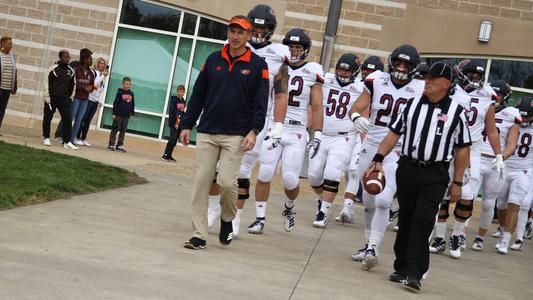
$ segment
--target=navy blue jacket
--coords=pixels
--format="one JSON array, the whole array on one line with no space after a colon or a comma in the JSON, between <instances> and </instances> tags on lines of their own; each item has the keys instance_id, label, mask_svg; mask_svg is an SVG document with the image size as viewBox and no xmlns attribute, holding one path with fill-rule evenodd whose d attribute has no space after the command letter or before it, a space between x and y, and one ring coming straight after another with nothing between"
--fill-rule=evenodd
<instances>
[{"instance_id":1,"label":"navy blue jacket","mask_svg":"<svg viewBox=\"0 0 533 300\"><path fill-rule=\"evenodd\" d=\"M183 104L183 107L185 107L185 101L182 97L181 99L176 96L171 96L170 100L169 109L169 115L168 124L170 128L175 128L175 124L177 124L179 118L181 122L185 113L184 110L182 110L178 108L178 104Z\"/></svg>"},{"instance_id":2,"label":"navy blue jacket","mask_svg":"<svg viewBox=\"0 0 533 300\"><path fill-rule=\"evenodd\" d=\"M199 133L234 135L246 136L251 130L262 130L265 121L268 98L269 76L268 67L264 59L255 54L248 48L245 53L231 62L228 52L230 45L226 45L223 49L212 54L208 57L195 83L192 95L189 100L187 111L182 121L182 129L192 129L201 113L202 115L197 129Z\"/></svg>"},{"instance_id":3,"label":"navy blue jacket","mask_svg":"<svg viewBox=\"0 0 533 300\"><path fill-rule=\"evenodd\" d=\"M134 99L134 94L131 90L127 91L123 90L124 89L119 88L116 95L113 105L113 114L122 117L127 117L134 116L134 108L135 104Z\"/></svg>"}]
</instances>

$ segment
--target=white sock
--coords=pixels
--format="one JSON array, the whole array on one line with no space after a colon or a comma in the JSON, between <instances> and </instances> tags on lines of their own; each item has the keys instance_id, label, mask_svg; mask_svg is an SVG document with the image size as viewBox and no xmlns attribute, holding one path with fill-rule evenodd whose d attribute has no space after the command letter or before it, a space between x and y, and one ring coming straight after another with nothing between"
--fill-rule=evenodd
<instances>
[{"instance_id":1,"label":"white sock","mask_svg":"<svg viewBox=\"0 0 533 300\"><path fill-rule=\"evenodd\" d=\"M347 207L351 207L354 203L352 202L354 201L348 198L346 198L344 202L344 206Z\"/></svg>"},{"instance_id":2,"label":"white sock","mask_svg":"<svg viewBox=\"0 0 533 300\"><path fill-rule=\"evenodd\" d=\"M215 205L220 204L220 195L209 195L208 200L209 198L209 206L211 206Z\"/></svg>"},{"instance_id":3,"label":"white sock","mask_svg":"<svg viewBox=\"0 0 533 300\"><path fill-rule=\"evenodd\" d=\"M292 200L288 198L286 198L285 202L285 206L288 208L293 208L294 206L294 204L295 200Z\"/></svg>"},{"instance_id":4,"label":"white sock","mask_svg":"<svg viewBox=\"0 0 533 300\"><path fill-rule=\"evenodd\" d=\"M506 240L509 241L510 241L510 240L512 236L512 234L510 232L504 231L502 235L502 241Z\"/></svg>"},{"instance_id":5,"label":"white sock","mask_svg":"<svg viewBox=\"0 0 533 300\"><path fill-rule=\"evenodd\" d=\"M333 204L325 201L323 201L321 207L320 211L322 211L327 217L329 209L332 205Z\"/></svg>"},{"instance_id":6,"label":"white sock","mask_svg":"<svg viewBox=\"0 0 533 300\"><path fill-rule=\"evenodd\" d=\"M370 230L367 230L365 227L364 231L365 239L365 243L368 243L370 235Z\"/></svg>"},{"instance_id":7,"label":"white sock","mask_svg":"<svg viewBox=\"0 0 533 300\"><path fill-rule=\"evenodd\" d=\"M235 218L240 218L241 214L243 210L244 209L237 209L236 212Z\"/></svg>"},{"instance_id":8,"label":"white sock","mask_svg":"<svg viewBox=\"0 0 533 300\"><path fill-rule=\"evenodd\" d=\"M262 218L264 219L266 214L267 204L268 202L265 201L263 202L256 201L256 217L258 218Z\"/></svg>"},{"instance_id":9,"label":"white sock","mask_svg":"<svg viewBox=\"0 0 533 300\"><path fill-rule=\"evenodd\" d=\"M370 244L374 244L378 246L379 246L380 243L384 233L385 232L388 225L389 217L389 208L377 207L376 206L375 211L372 219L371 228L371 233ZM372 243L373 238L371 237L375 234L373 233L378 234L380 235L376 235L375 238L376 243Z\"/></svg>"},{"instance_id":10,"label":"white sock","mask_svg":"<svg viewBox=\"0 0 533 300\"><path fill-rule=\"evenodd\" d=\"M369 233L370 232L372 223L372 219L374 215L375 209L376 208L365 208L364 211L365 231L366 229Z\"/></svg>"},{"instance_id":11,"label":"white sock","mask_svg":"<svg viewBox=\"0 0 533 300\"><path fill-rule=\"evenodd\" d=\"M437 238L441 238L444 239L446 232L447 222L437 222L435 225L435 235Z\"/></svg>"},{"instance_id":12,"label":"white sock","mask_svg":"<svg viewBox=\"0 0 533 300\"><path fill-rule=\"evenodd\" d=\"M370 232L368 242L369 245L376 245L376 247L379 247L380 244L384 234L383 233L378 231L373 230L371 231Z\"/></svg>"},{"instance_id":13,"label":"white sock","mask_svg":"<svg viewBox=\"0 0 533 300\"><path fill-rule=\"evenodd\" d=\"M524 209L520 208L518 215L518 217L516 229L516 238L522 240L524 235L525 229L528 219L528 215L529 209Z\"/></svg>"},{"instance_id":14,"label":"white sock","mask_svg":"<svg viewBox=\"0 0 533 300\"><path fill-rule=\"evenodd\" d=\"M465 224L464 222L460 222L456 220L454 220L453 230L452 235L456 235L458 236L464 233Z\"/></svg>"}]
</instances>

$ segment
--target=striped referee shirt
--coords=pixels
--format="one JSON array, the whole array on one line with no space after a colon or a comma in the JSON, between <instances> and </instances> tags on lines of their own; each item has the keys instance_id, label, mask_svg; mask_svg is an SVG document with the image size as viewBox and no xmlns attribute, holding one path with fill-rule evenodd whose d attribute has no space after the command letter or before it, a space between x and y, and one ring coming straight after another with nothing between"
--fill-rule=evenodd
<instances>
[{"instance_id":1,"label":"striped referee shirt","mask_svg":"<svg viewBox=\"0 0 533 300\"><path fill-rule=\"evenodd\" d=\"M421 98L414 99L408 102L401 114L397 114L389 125L389 129L396 134L403 135L402 151L402 155L417 160L427 162L437 162L441 161L448 162L453 158L454 152L454 147L466 147L471 145L471 139L468 127L464 108L448 96L438 103L431 103L424 94Z\"/></svg>"}]
</instances>

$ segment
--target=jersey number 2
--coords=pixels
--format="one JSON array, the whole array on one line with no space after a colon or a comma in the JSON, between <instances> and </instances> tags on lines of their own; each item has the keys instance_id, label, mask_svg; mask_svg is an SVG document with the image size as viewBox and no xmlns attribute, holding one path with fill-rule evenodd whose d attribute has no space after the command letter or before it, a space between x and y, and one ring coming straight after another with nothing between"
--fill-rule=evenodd
<instances>
[{"instance_id":1,"label":"jersey number 2","mask_svg":"<svg viewBox=\"0 0 533 300\"><path fill-rule=\"evenodd\" d=\"M331 89L328 97L327 104L330 105L331 103L331 107L327 107L325 111L326 116L332 116L334 113L337 119L342 119L345 117L348 110L348 105L350 101L350 93L346 92L341 93L337 90ZM338 100L334 98L339 94Z\"/></svg>"},{"instance_id":2,"label":"jersey number 2","mask_svg":"<svg viewBox=\"0 0 533 300\"><path fill-rule=\"evenodd\" d=\"M296 88L290 90L288 94L288 106L300 107L300 101L294 100L294 97L297 97L301 95L303 90L304 82L302 77L299 76L295 76L291 79L290 84Z\"/></svg>"}]
</instances>

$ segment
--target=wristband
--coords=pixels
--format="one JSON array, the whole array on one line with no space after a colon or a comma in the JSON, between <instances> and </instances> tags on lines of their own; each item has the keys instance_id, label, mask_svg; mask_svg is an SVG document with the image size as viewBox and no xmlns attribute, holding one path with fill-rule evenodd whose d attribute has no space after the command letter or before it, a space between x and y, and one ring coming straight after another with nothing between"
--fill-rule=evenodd
<instances>
[{"instance_id":1,"label":"wristband","mask_svg":"<svg viewBox=\"0 0 533 300\"><path fill-rule=\"evenodd\" d=\"M314 131L314 133L313 137L316 139L317 139L321 140L322 136L322 132L318 130L316 131Z\"/></svg>"},{"instance_id":2,"label":"wristband","mask_svg":"<svg viewBox=\"0 0 533 300\"><path fill-rule=\"evenodd\" d=\"M352 122L356 119L362 116L358 113L356 112L355 112L351 114L350 118Z\"/></svg>"},{"instance_id":3,"label":"wristband","mask_svg":"<svg viewBox=\"0 0 533 300\"><path fill-rule=\"evenodd\" d=\"M382 163L384 159L384 156L382 154L378 153L376 153L373 159L374 162Z\"/></svg>"}]
</instances>

